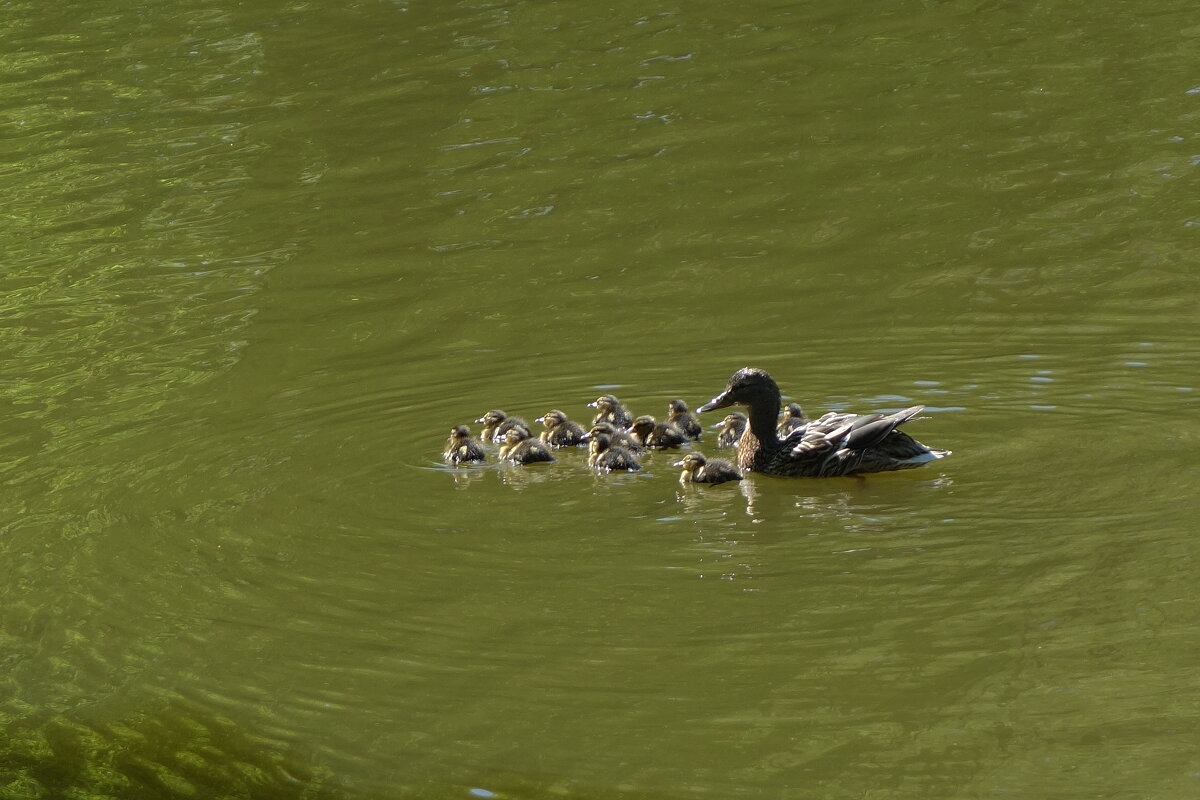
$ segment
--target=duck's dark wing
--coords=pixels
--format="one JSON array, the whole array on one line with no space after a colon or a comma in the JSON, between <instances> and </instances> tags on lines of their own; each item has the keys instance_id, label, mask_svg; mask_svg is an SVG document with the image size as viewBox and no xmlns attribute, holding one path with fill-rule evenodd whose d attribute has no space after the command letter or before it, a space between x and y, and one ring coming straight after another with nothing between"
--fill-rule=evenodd
<instances>
[{"instance_id":1,"label":"duck's dark wing","mask_svg":"<svg viewBox=\"0 0 1200 800\"><path fill-rule=\"evenodd\" d=\"M879 446L897 427L914 418L923 410L924 406L915 406L887 415L878 413L862 415L830 413L794 432L784 442L785 446L789 446L795 455L843 450L863 450Z\"/></svg>"}]
</instances>

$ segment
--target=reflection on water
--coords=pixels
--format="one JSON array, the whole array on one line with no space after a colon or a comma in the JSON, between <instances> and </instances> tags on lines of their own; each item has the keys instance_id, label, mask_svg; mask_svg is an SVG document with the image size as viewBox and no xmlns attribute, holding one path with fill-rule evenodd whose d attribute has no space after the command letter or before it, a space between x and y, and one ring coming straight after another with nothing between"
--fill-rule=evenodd
<instances>
[{"instance_id":1,"label":"reflection on water","mask_svg":"<svg viewBox=\"0 0 1200 800\"><path fill-rule=\"evenodd\" d=\"M1186 73L1192 8L1163 2L1078 16L1070 6L1029 9L900 3L881 16L848 6L742 11L711 3L670 10L620 5L189 4L137 11L105 1L84 7L9 3L0 35L10 152L2 311L0 582L0 797L429 797L1192 796L1194 715L1177 700L1193 686L1196 539L1187 502L1197 475L1194 230L1194 77ZM496 464L451 469L438 461L446 430L495 404L530 420L554 407L580 419L600 391L659 417L673 397L698 406L743 365L763 366L812 414L927 406L919 437L955 454L932 468L856 479L798 480L751 475L734 486L681 486L674 452L648 454L638 474L597 474L578 448L543 466ZM711 428L693 448L717 454Z\"/></svg>"}]
</instances>

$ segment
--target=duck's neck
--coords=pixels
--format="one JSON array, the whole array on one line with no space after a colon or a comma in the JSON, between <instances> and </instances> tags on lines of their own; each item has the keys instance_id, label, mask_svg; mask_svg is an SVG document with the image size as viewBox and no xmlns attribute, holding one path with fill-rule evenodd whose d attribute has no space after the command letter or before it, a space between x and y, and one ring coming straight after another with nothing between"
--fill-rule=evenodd
<instances>
[{"instance_id":1,"label":"duck's neck","mask_svg":"<svg viewBox=\"0 0 1200 800\"><path fill-rule=\"evenodd\" d=\"M778 443L776 431L781 404L779 398L759 397L747 408L748 424L749 430L761 445L770 447Z\"/></svg>"}]
</instances>

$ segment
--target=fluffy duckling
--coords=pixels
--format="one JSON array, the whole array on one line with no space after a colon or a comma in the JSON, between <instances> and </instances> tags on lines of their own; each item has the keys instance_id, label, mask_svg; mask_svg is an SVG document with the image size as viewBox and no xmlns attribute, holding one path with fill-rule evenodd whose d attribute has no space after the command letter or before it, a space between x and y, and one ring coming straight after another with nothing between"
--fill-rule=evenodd
<instances>
[{"instance_id":1,"label":"fluffy duckling","mask_svg":"<svg viewBox=\"0 0 1200 800\"><path fill-rule=\"evenodd\" d=\"M550 446L556 448L576 446L582 442L585 433L583 428L578 424L570 420L564 412L554 409L534 421L544 425L546 429L540 435L541 440Z\"/></svg>"},{"instance_id":2,"label":"fluffy duckling","mask_svg":"<svg viewBox=\"0 0 1200 800\"><path fill-rule=\"evenodd\" d=\"M470 429L465 425L459 425L451 429L450 436L446 442L445 449L443 455L445 460L453 464L479 463L484 461L485 455L481 445L471 436Z\"/></svg>"},{"instance_id":3,"label":"fluffy duckling","mask_svg":"<svg viewBox=\"0 0 1200 800\"><path fill-rule=\"evenodd\" d=\"M712 427L719 429L717 441L718 447L732 447L737 445L747 426L747 418L744 413L735 411L726 416L721 422Z\"/></svg>"},{"instance_id":4,"label":"fluffy duckling","mask_svg":"<svg viewBox=\"0 0 1200 800\"><path fill-rule=\"evenodd\" d=\"M595 468L609 471L616 470L638 471L642 468L636 457L628 450L622 447L612 445L610 437L606 434L598 433L590 438L588 464Z\"/></svg>"},{"instance_id":5,"label":"fluffy duckling","mask_svg":"<svg viewBox=\"0 0 1200 800\"><path fill-rule=\"evenodd\" d=\"M499 458L518 464L525 464L541 462L554 462L555 458L546 444L531 435L527 429L514 427L509 429L504 435L504 439L499 451Z\"/></svg>"},{"instance_id":6,"label":"fluffy duckling","mask_svg":"<svg viewBox=\"0 0 1200 800\"><path fill-rule=\"evenodd\" d=\"M668 417L667 421L673 424L685 433L690 439L696 440L700 438L703 429L690 412L685 402L680 399L674 399L668 405Z\"/></svg>"},{"instance_id":7,"label":"fluffy duckling","mask_svg":"<svg viewBox=\"0 0 1200 800\"><path fill-rule=\"evenodd\" d=\"M619 430L629 429L632 421L631 415L625 407L614 395L606 394L599 397L593 402L587 405L598 410L592 421L593 425L606 421Z\"/></svg>"},{"instance_id":8,"label":"fluffy duckling","mask_svg":"<svg viewBox=\"0 0 1200 800\"><path fill-rule=\"evenodd\" d=\"M793 431L806 425L808 421L805 416L801 406L797 403L793 402L788 404L784 409L783 415L777 425L776 434L780 439L786 438Z\"/></svg>"},{"instance_id":9,"label":"fluffy duckling","mask_svg":"<svg viewBox=\"0 0 1200 800\"><path fill-rule=\"evenodd\" d=\"M612 446L621 447L636 455L644 452L645 448L637 437L626 431L617 429L610 423L602 422L594 424L590 430L583 437L583 441L588 442L596 435L603 434L609 437Z\"/></svg>"},{"instance_id":10,"label":"fluffy duckling","mask_svg":"<svg viewBox=\"0 0 1200 800\"><path fill-rule=\"evenodd\" d=\"M529 434L529 427L523 419L509 416L502 410L495 409L487 411L483 416L475 420L475 423L484 425L480 435L481 440L501 442L509 429L516 427L522 428Z\"/></svg>"},{"instance_id":11,"label":"fluffy duckling","mask_svg":"<svg viewBox=\"0 0 1200 800\"><path fill-rule=\"evenodd\" d=\"M708 460L702 453L692 452L685 456L682 460L675 462L673 466L682 468L680 483L697 483L718 484L730 481L742 480L743 476L734 465L727 461L719 459Z\"/></svg>"},{"instance_id":12,"label":"fluffy duckling","mask_svg":"<svg viewBox=\"0 0 1200 800\"><path fill-rule=\"evenodd\" d=\"M634 420L631 430L635 436L639 439L644 447L653 448L664 448L679 447L688 441L687 435L675 425L669 422L657 423L653 416L643 415Z\"/></svg>"}]
</instances>

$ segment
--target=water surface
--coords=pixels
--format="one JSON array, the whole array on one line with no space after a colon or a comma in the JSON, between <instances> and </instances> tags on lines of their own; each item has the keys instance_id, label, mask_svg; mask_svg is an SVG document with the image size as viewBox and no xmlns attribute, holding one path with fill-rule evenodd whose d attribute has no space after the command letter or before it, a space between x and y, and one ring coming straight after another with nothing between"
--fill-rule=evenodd
<instances>
[{"instance_id":1,"label":"water surface","mask_svg":"<svg viewBox=\"0 0 1200 800\"><path fill-rule=\"evenodd\" d=\"M1188 67L1197 31L1191 9L1177 2L1019 7L994 3L618 5L360 2L336 9L295 2L161 4L150 10L112 3L9 4L1 30L4 228L0 561L0 797L421 797L425 798L1194 797L1199 773L1194 686L1197 548L1189 502L1197 477L1196 178L1200 83ZM910 432L953 457L913 473L813 481L752 476L738 486L680 487L670 453L653 454L639 475L593 475L575 451L544 467L447 468L438 457L448 428L496 406L531 419L556 406L581 419L598 393L614 391L637 412L663 416L672 397L699 406L747 364L765 367L809 412L929 407Z\"/></svg>"}]
</instances>

